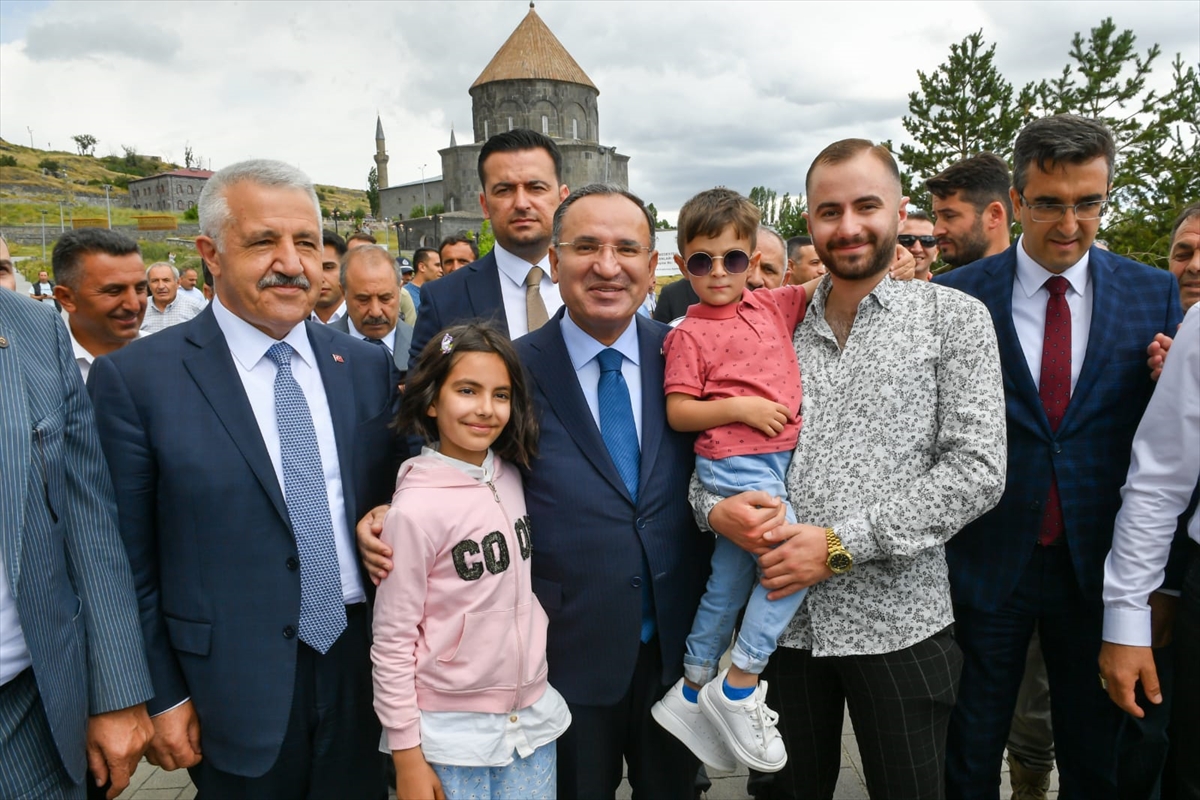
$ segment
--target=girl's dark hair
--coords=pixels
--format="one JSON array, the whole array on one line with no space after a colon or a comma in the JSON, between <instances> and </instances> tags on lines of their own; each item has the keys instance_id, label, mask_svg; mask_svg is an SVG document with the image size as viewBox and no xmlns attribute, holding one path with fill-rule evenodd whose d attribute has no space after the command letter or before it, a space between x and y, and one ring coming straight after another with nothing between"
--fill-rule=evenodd
<instances>
[{"instance_id":1,"label":"girl's dark hair","mask_svg":"<svg viewBox=\"0 0 1200 800\"><path fill-rule=\"evenodd\" d=\"M506 335L490 324L473 322L447 328L432 337L423 349L414 368L408 374L402 403L395 422L397 429L419 433L429 442L436 442L439 437L436 419L427 415L428 408L434 404L445 381L460 354L472 352L493 353L500 357L509 373L511 390L509 421L492 446L495 453L505 460L527 469L536 455L538 426L524 372L513 347Z\"/></svg>"}]
</instances>

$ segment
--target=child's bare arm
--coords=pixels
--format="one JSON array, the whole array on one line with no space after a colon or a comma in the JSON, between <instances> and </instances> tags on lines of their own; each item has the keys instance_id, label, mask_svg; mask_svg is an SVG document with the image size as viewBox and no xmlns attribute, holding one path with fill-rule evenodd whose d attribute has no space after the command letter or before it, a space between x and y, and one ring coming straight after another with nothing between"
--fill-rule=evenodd
<instances>
[{"instance_id":1,"label":"child's bare arm","mask_svg":"<svg viewBox=\"0 0 1200 800\"><path fill-rule=\"evenodd\" d=\"M703 400L681 393L669 393L666 399L666 409L668 422L674 430L684 432L697 432L739 422L746 424L770 436L776 436L783 430L789 419L788 407L760 397L743 397Z\"/></svg>"},{"instance_id":2,"label":"child's bare arm","mask_svg":"<svg viewBox=\"0 0 1200 800\"><path fill-rule=\"evenodd\" d=\"M445 800L445 795L437 775L424 758L420 745L412 748L393 751L393 759L396 769L397 782L396 789L397 800Z\"/></svg>"}]
</instances>

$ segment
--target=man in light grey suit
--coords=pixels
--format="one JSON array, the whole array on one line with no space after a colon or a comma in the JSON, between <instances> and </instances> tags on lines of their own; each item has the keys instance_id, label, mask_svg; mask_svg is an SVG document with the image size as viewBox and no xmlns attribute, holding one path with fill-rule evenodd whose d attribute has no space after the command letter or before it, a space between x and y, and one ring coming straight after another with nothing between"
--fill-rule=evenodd
<instances>
[{"instance_id":1,"label":"man in light grey suit","mask_svg":"<svg viewBox=\"0 0 1200 800\"><path fill-rule=\"evenodd\" d=\"M84 797L84 773L89 767L98 785L112 782L106 797L113 798L125 788L153 732L144 703L152 695L130 568L117 528L113 490L100 447L91 406L73 358L68 331L53 309L0 289L0 505L0 797Z\"/></svg>"},{"instance_id":2,"label":"man in light grey suit","mask_svg":"<svg viewBox=\"0 0 1200 800\"><path fill-rule=\"evenodd\" d=\"M340 279L348 312L329 326L356 337L386 347L392 355L397 369L403 378L407 370L413 327L400 318L400 305L403 293L399 270L388 251L381 247L371 245L351 249L342 257Z\"/></svg>"}]
</instances>

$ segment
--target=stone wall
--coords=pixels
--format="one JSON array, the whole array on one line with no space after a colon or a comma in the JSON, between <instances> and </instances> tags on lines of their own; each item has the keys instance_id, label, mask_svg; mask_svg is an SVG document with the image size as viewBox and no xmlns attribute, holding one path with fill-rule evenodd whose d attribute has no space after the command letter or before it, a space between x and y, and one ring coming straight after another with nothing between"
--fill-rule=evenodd
<instances>
[{"instance_id":1,"label":"stone wall","mask_svg":"<svg viewBox=\"0 0 1200 800\"><path fill-rule=\"evenodd\" d=\"M431 207L444 202L443 195L443 179L425 181L424 191L420 182L380 189L380 217L395 220L408 218L414 206L423 205L426 196Z\"/></svg>"},{"instance_id":2,"label":"stone wall","mask_svg":"<svg viewBox=\"0 0 1200 800\"><path fill-rule=\"evenodd\" d=\"M193 239L199 235L199 226L195 223L180 223L177 230L139 231L136 225L114 225L113 229L136 240L151 241L165 241L172 238ZM7 241L25 245L40 245L42 241L42 225L13 225L0 227L0 232ZM48 221L45 230L45 238L48 248L52 246L62 234L56 220L52 227Z\"/></svg>"},{"instance_id":3,"label":"stone wall","mask_svg":"<svg viewBox=\"0 0 1200 800\"><path fill-rule=\"evenodd\" d=\"M544 133L554 139L573 140L594 143L599 142L597 97L599 91L586 85L550 80L522 79L490 82L471 88L475 143L482 144L491 136L514 128L526 128Z\"/></svg>"},{"instance_id":4,"label":"stone wall","mask_svg":"<svg viewBox=\"0 0 1200 800\"><path fill-rule=\"evenodd\" d=\"M457 212L404 221L392 224L392 233L396 238L400 250L410 252L420 247L437 247L443 238L466 231L477 232L481 230L483 218L480 213Z\"/></svg>"},{"instance_id":5,"label":"stone wall","mask_svg":"<svg viewBox=\"0 0 1200 800\"><path fill-rule=\"evenodd\" d=\"M174 175L169 172L148 178L131 181L129 185L129 195L133 209L180 212L195 206L207 178Z\"/></svg>"}]
</instances>

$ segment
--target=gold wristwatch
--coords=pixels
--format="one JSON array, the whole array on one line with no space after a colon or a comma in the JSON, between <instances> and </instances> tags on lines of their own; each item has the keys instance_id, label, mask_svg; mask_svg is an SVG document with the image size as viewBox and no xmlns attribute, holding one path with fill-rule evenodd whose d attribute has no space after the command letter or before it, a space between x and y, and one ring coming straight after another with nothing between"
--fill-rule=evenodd
<instances>
[{"instance_id":1,"label":"gold wristwatch","mask_svg":"<svg viewBox=\"0 0 1200 800\"><path fill-rule=\"evenodd\" d=\"M846 574L853 566L853 557L845 548L832 527L826 527L825 531L828 549L827 566L836 575Z\"/></svg>"}]
</instances>

